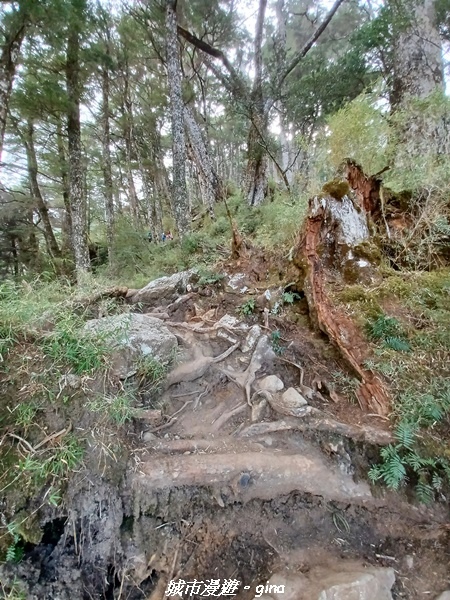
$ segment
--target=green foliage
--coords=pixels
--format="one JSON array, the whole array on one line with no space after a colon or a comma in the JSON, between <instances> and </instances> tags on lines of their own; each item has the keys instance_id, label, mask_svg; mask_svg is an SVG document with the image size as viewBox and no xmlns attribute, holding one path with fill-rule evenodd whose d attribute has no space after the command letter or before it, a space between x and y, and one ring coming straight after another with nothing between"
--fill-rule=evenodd
<instances>
[{"instance_id":1,"label":"green foliage","mask_svg":"<svg viewBox=\"0 0 450 600\"><path fill-rule=\"evenodd\" d=\"M140 360L137 367L137 375L140 388L151 396L156 396L161 392L163 384L167 376L170 365L173 361L174 357L166 363L162 362L150 355L148 355Z\"/></svg>"},{"instance_id":2,"label":"green foliage","mask_svg":"<svg viewBox=\"0 0 450 600\"><path fill-rule=\"evenodd\" d=\"M389 142L391 135L390 126L379 105L379 98L377 94L370 95L363 94L342 108L327 120L330 132L326 143L330 153L330 161L334 167L338 167L347 157L357 161L368 175L374 174L382 170L389 162Z\"/></svg>"},{"instance_id":3,"label":"green foliage","mask_svg":"<svg viewBox=\"0 0 450 600\"><path fill-rule=\"evenodd\" d=\"M280 331L276 330L271 333L270 339L271 345L271 346L276 355L280 355L284 353L285 349L281 343L281 335Z\"/></svg>"},{"instance_id":4,"label":"green foliage","mask_svg":"<svg viewBox=\"0 0 450 600\"><path fill-rule=\"evenodd\" d=\"M93 412L107 415L115 424L121 426L130 421L137 415L137 409L133 407L135 400L134 396L130 393L123 392L123 393L110 397L99 397L88 402L85 405L89 410Z\"/></svg>"},{"instance_id":5,"label":"green foliage","mask_svg":"<svg viewBox=\"0 0 450 600\"><path fill-rule=\"evenodd\" d=\"M34 419L39 409L39 405L34 401L27 402L22 402L17 405L12 412L14 412L15 422L18 427L22 427L26 429L34 422Z\"/></svg>"},{"instance_id":6,"label":"green foliage","mask_svg":"<svg viewBox=\"0 0 450 600\"><path fill-rule=\"evenodd\" d=\"M249 316L253 314L255 310L256 306L255 301L254 299L249 299L249 300L242 304L238 309L238 313L242 316Z\"/></svg>"},{"instance_id":7,"label":"green foliage","mask_svg":"<svg viewBox=\"0 0 450 600\"><path fill-rule=\"evenodd\" d=\"M82 447L77 439L73 435L69 435L62 439L59 445L51 449L51 451L42 456L33 457L31 454L19 462L19 470L25 474L29 474L39 483L45 482L48 478L56 478L60 479L65 477L80 465L84 452Z\"/></svg>"},{"instance_id":8,"label":"green foliage","mask_svg":"<svg viewBox=\"0 0 450 600\"><path fill-rule=\"evenodd\" d=\"M3 583L0 579L0 590L2 594L2 600L27 600L27 595L22 586L16 578L14 578L13 582L10 584Z\"/></svg>"},{"instance_id":9,"label":"green foliage","mask_svg":"<svg viewBox=\"0 0 450 600\"><path fill-rule=\"evenodd\" d=\"M297 293L293 292L283 292L282 297L282 299L283 303L288 304L292 304L301 297Z\"/></svg>"},{"instance_id":10,"label":"green foliage","mask_svg":"<svg viewBox=\"0 0 450 600\"><path fill-rule=\"evenodd\" d=\"M200 286L212 285L216 284L220 282L224 279L225 275L217 272L205 269L199 269L198 272L199 277L198 284Z\"/></svg>"},{"instance_id":11,"label":"green foliage","mask_svg":"<svg viewBox=\"0 0 450 600\"><path fill-rule=\"evenodd\" d=\"M382 341L386 347L398 351L407 352L411 351L411 346L404 338L405 335L401 326L401 325L397 319L382 314L371 322L369 322L366 329L370 338L377 341Z\"/></svg>"},{"instance_id":12,"label":"green foliage","mask_svg":"<svg viewBox=\"0 0 450 600\"><path fill-rule=\"evenodd\" d=\"M443 421L450 412L450 383L446 380L439 380L435 386L434 394L418 394L410 391L403 395L396 407L396 411L400 418L395 431L396 444L388 446L380 451L381 463L372 467L369 472L369 476L372 481L382 481L390 488L397 489L409 479L413 479L415 483L415 489L417 497L420 502L428 503L440 493L444 485L450 485L450 463L446 457L441 454L433 454L420 433L421 429L432 426Z\"/></svg>"},{"instance_id":13,"label":"green foliage","mask_svg":"<svg viewBox=\"0 0 450 600\"><path fill-rule=\"evenodd\" d=\"M9 545L6 552L6 562L13 562L18 563L22 558L24 553L23 542L19 532L19 528L16 522L11 522L7 524L7 530L12 539L11 543Z\"/></svg>"}]
</instances>

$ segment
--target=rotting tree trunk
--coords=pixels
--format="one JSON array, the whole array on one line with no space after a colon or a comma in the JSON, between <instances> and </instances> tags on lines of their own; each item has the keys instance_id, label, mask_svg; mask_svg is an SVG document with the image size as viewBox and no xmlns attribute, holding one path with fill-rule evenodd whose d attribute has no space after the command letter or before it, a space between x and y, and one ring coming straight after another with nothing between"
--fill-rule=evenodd
<instances>
[{"instance_id":1,"label":"rotting tree trunk","mask_svg":"<svg viewBox=\"0 0 450 600\"><path fill-rule=\"evenodd\" d=\"M105 203L106 229L108 253L109 264L112 265L113 255L114 231L114 219L115 221L114 207L112 173L110 145L111 141L110 130L109 91L110 83L109 71L107 67L103 67L102 72L102 104L103 136L102 140L103 150L102 163ZM109 47L107 47L107 52L109 56Z\"/></svg>"},{"instance_id":2,"label":"rotting tree trunk","mask_svg":"<svg viewBox=\"0 0 450 600\"><path fill-rule=\"evenodd\" d=\"M184 128L184 104L182 95L180 57L178 45L176 7L176 0L166 0L166 34L167 70L171 112L172 132L173 175L172 188L172 207L179 236L183 238L189 231L190 227L189 216L189 204L186 180L186 172L185 168L186 160L185 135Z\"/></svg>"},{"instance_id":3,"label":"rotting tree trunk","mask_svg":"<svg viewBox=\"0 0 450 600\"><path fill-rule=\"evenodd\" d=\"M72 243L74 251L76 273L78 278L90 270L90 263L87 234L86 203L84 184L84 172L82 154L80 113L81 86L80 81L80 32L81 26L80 17L73 2L73 9L74 13L70 29L68 34L66 72L66 80L68 95L68 116L67 123L68 145L69 187L72 224Z\"/></svg>"},{"instance_id":4,"label":"rotting tree trunk","mask_svg":"<svg viewBox=\"0 0 450 600\"><path fill-rule=\"evenodd\" d=\"M304 229L295 247L293 257L294 264L300 269L303 279L302 285L307 299L312 319L338 349L347 363L360 379L360 384L356 394L362 410L384 416L388 415L390 408L390 398L385 385L379 376L362 366L369 355L367 341L353 322L346 314L344 310L335 305L329 291L330 283L336 280L336 276L339 272L345 281L374 280L375 274L374 266L369 259L366 246L370 239L365 210L355 207L352 201L345 191L345 184L340 184L333 192L335 196L326 195L312 199Z\"/></svg>"},{"instance_id":5,"label":"rotting tree trunk","mask_svg":"<svg viewBox=\"0 0 450 600\"><path fill-rule=\"evenodd\" d=\"M24 140L27 158L28 173L29 177L31 193L33 198L36 203L36 207L43 225L44 236L49 254L52 259L61 257L61 252L52 227L49 215L49 211L41 192L38 180L38 167L34 143L34 123L30 120L27 124L26 134Z\"/></svg>"}]
</instances>

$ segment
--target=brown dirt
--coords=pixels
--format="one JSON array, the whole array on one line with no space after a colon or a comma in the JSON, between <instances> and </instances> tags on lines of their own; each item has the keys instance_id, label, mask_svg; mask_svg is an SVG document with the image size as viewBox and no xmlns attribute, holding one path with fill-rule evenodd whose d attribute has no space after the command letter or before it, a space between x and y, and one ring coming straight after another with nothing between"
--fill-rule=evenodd
<instances>
[{"instance_id":1,"label":"brown dirt","mask_svg":"<svg viewBox=\"0 0 450 600\"><path fill-rule=\"evenodd\" d=\"M84 392L75 392L64 410L49 409L41 416L52 431L70 418L87 444L84 468L67 482L64 505L39 515L45 533L40 543L29 545L23 563L0 568L0 580L6 582L16 577L25 582L28 599L162 599L168 580L238 579L241 583L236 599L253 599L256 585L266 582L273 573L281 570L305 573L318 565L326 567L347 559L366 565L394 567L396 574L394 599L434 598L450 586L448 509L437 504L427 509L409 504L405 495L374 490L371 496L364 478L371 461L377 459L378 448L357 436L341 435L306 424L302 430L290 429L248 437L239 433L252 422L244 391L223 370L245 371L251 356L238 350L223 362L211 365L201 378L172 386L157 397L142 392L143 409L162 411L151 413L155 420L138 419L118 429L84 409ZM268 329L263 328L263 313L258 311L245 319L248 325L259 324L264 334L280 333L281 358L304 367L303 384L315 391L309 405L333 422L388 431L388 422L363 411L355 401L351 401L343 378L350 375L341 357L327 337L311 328L302 299L278 315L269 315ZM207 309L216 309L203 326L210 327L225 314L236 315L239 306L269 286L292 283L290 271L282 282L283 262L274 263L261 253L249 253L230 270L246 274L248 293L240 294L215 286L197 290L171 312L170 321L198 325ZM279 375L286 387L299 385L299 368L273 357L257 372L257 379L269 374ZM217 357L232 343L212 333L193 333L195 344L205 356ZM261 423L281 422L284 417L269 409ZM91 394L105 385L105 380L89 383ZM313 491L322 481L329 484L321 493ZM241 340L244 334L230 330L229 334ZM187 332L176 327L172 329L182 337ZM117 383L106 381L111 390Z\"/></svg>"}]
</instances>

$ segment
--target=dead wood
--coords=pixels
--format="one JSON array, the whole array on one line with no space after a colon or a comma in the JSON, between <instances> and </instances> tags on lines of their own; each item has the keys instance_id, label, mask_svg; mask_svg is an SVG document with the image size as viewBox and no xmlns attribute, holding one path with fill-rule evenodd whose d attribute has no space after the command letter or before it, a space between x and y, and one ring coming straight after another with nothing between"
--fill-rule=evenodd
<instances>
[{"instance_id":1,"label":"dead wood","mask_svg":"<svg viewBox=\"0 0 450 600\"><path fill-rule=\"evenodd\" d=\"M316 198L311 201L309 214L306 220L305 227L294 250L293 260L295 265L300 269L304 278L303 286L312 318L320 330L324 332L338 349L347 363L357 375L361 382L356 394L362 410L384 416L390 412L390 397L385 385L378 375L362 366L364 362L369 356L369 346L361 332L344 310L334 303L329 291L331 282L336 281L339 266L349 262L356 271L360 266L351 248L369 239L367 224L353 206L349 198L345 196L341 201L332 197Z\"/></svg>"}]
</instances>

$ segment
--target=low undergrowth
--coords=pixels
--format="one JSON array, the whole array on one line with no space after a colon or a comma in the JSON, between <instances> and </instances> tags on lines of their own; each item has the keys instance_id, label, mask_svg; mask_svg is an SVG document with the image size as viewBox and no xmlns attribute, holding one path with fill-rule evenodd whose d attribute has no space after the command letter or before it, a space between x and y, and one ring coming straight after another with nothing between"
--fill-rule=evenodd
<instances>
[{"instance_id":1,"label":"low undergrowth","mask_svg":"<svg viewBox=\"0 0 450 600\"><path fill-rule=\"evenodd\" d=\"M381 451L381 461L370 470L369 475L372 480L384 482L388 487L396 489L408 482L412 483L420 501L427 502L434 498L446 498L450 487L450 383L448 379L448 366L450 362L450 272L448 268L431 272L413 272L399 273L386 270L383 282L374 289L360 285L348 286L336 295L338 299L366 331L368 338L373 343L373 358L366 362L366 366L379 372L388 380L394 395L392 418L394 424L396 441Z\"/></svg>"},{"instance_id":2,"label":"low undergrowth","mask_svg":"<svg viewBox=\"0 0 450 600\"><path fill-rule=\"evenodd\" d=\"M99 335L85 329L86 320L97 316L97 306L86 300L111 286L100 280L87 279L75 289L64 281L46 282L38 279L34 282L15 283L7 281L0 285L0 394L2 398L0 409L0 491L2 498L0 513L0 556L9 560L18 560L24 543L39 543L41 532L39 526L35 526L41 509L56 509L62 503L67 482L74 472L83 468L88 430L74 426L80 422L82 399L87 393L86 383L93 380L93 374L106 373L111 343L107 335ZM112 422L119 425L125 423L131 410L119 395L111 405ZM109 307L113 313L118 310L117 304ZM105 315L105 305L101 309Z\"/></svg>"}]
</instances>

